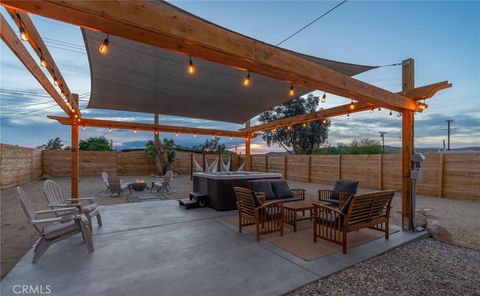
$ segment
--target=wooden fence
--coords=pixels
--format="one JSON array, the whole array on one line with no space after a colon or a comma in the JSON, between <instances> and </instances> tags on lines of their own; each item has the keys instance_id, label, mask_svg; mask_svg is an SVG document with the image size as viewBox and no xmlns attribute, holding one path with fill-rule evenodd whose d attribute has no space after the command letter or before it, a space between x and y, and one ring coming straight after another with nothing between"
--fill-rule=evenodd
<instances>
[{"instance_id":1,"label":"wooden fence","mask_svg":"<svg viewBox=\"0 0 480 296\"><path fill-rule=\"evenodd\" d=\"M41 161L42 157L42 151L37 149L28 148L4 144L0 144L1 169L0 176L0 183L1 189L10 188L40 177L42 173Z\"/></svg>"},{"instance_id":2,"label":"wooden fence","mask_svg":"<svg viewBox=\"0 0 480 296\"><path fill-rule=\"evenodd\" d=\"M397 154L386 154L384 155L303 155L281 156L252 155L252 170L257 171L282 173L285 179L306 182L328 184L332 184L338 179L358 179L361 187L375 189L401 189L401 156ZM446 154L426 154L426 161L422 163L423 177L417 184L417 192L424 195L453 198L480 200L480 153ZM1 144L1 189L9 188L39 177L43 174L54 176L70 176L70 151L46 151L9 145ZM119 152L80 151L80 176L99 176L102 171L112 172L121 175L148 175L155 172L155 163L142 151ZM191 168L191 152L178 151L173 167L176 174L190 174ZM237 169L243 158L236 155L232 158L232 169ZM211 164L218 154L205 154L205 160ZM199 153L193 153L195 158L199 164L203 166L203 155Z\"/></svg>"},{"instance_id":3,"label":"wooden fence","mask_svg":"<svg viewBox=\"0 0 480 296\"><path fill-rule=\"evenodd\" d=\"M381 189L401 189L401 154L386 154L384 155L306 155L276 156L268 157L264 155L252 155L252 167L254 171L277 172L282 173L285 179L298 181L315 183L332 184L339 179L354 179L359 181L362 188ZM417 184L417 193L423 195L463 199L473 199L480 200L480 153L446 154L426 154L426 159L422 164L423 178Z\"/></svg>"}]
</instances>

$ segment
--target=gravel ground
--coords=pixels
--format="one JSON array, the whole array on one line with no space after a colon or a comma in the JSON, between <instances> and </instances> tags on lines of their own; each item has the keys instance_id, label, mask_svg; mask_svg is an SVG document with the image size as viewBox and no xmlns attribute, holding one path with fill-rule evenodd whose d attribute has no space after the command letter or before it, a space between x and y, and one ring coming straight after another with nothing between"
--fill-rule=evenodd
<instances>
[{"instance_id":1,"label":"gravel ground","mask_svg":"<svg viewBox=\"0 0 480 296\"><path fill-rule=\"evenodd\" d=\"M288 294L292 296L307 295L402 295L410 296L417 295L480 295L480 251L449 244L440 243L432 239L423 239L393 250L341 271L328 277L307 285Z\"/></svg>"}]
</instances>

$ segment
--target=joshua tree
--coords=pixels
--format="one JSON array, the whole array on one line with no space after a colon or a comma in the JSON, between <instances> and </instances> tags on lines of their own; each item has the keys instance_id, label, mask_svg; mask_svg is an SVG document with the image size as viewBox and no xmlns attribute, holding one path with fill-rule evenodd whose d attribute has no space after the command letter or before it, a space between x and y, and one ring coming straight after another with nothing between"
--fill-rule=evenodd
<instances>
[{"instance_id":1,"label":"joshua tree","mask_svg":"<svg viewBox=\"0 0 480 296\"><path fill-rule=\"evenodd\" d=\"M171 166L176 156L175 145L174 141L170 139L170 140L165 138L162 143L159 141L148 141L145 149L147 154L150 159L155 159L156 168L158 173L162 175L167 171L171 170Z\"/></svg>"}]
</instances>

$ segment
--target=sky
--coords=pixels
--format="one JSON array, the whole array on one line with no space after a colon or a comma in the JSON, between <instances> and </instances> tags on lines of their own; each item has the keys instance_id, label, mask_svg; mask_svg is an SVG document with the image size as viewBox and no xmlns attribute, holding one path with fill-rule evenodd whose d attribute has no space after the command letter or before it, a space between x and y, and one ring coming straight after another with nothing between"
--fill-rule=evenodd
<instances>
[{"instance_id":1,"label":"sky","mask_svg":"<svg viewBox=\"0 0 480 296\"><path fill-rule=\"evenodd\" d=\"M423 114L417 113L415 124L415 146L420 147L430 147L441 148L446 137L446 119L452 119L452 148L480 146L480 34L480 2L442 1L355 1L351 0L281 45L288 49L323 58L367 65L388 65L400 62L407 58L415 58L415 85L420 86L447 80L453 83L453 87L442 91L428 101L429 108ZM47 118L46 115L63 115L60 109L4 43L0 41L0 142L4 143L32 147L46 143L48 139L59 136L67 146L70 141L70 129ZM173 1L172 3L187 11L224 27L274 45L336 5L340 1L247 1ZM84 45L79 28L42 17L32 16L34 22L45 41L72 92L80 94L82 114L86 117L142 122L154 122L151 114L85 109L89 99L90 85L89 67ZM348 120L345 116L332 118L328 144L333 145L366 138L379 139L379 132L386 132L385 145L400 146L401 118L395 115L389 120L387 109L372 114L368 112L352 114ZM80 132L80 138L103 135L111 139L116 147L130 147L152 138L152 133L88 128ZM354 77L393 92L401 91L401 66L378 68ZM240 125L228 123L160 115L160 124L165 124L224 129L239 129ZM187 135L176 135L163 133L161 137L173 138L177 143L188 146L203 143L207 137ZM278 147L268 147L259 136L252 141L252 153L284 150ZM327 102L319 107L328 108L351 101L327 93ZM243 152L243 140L223 138L222 142ZM2 6L0 11L14 29L18 30ZM321 96L323 92L314 92Z\"/></svg>"}]
</instances>

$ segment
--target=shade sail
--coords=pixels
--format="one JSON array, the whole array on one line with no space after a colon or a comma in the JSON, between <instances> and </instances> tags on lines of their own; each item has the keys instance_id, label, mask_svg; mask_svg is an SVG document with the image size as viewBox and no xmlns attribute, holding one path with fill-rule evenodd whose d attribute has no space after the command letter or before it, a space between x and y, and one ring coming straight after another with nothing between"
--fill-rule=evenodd
<instances>
[{"instance_id":1,"label":"shade sail","mask_svg":"<svg viewBox=\"0 0 480 296\"><path fill-rule=\"evenodd\" d=\"M109 51L107 55L100 54L98 48L107 35L103 33L82 29L90 64L91 80L91 96L87 108L104 109L161 114L238 123L243 123L264 111L290 100L289 83L251 72L251 83L247 88L242 84L246 71L192 57L197 72L191 76L186 70L190 58L186 55L114 36L109 37ZM367 71L376 67L342 63L291 52L336 71L351 76ZM304 95L314 90L295 85L296 95ZM173 9L179 9L162 1L159 5L165 5Z\"/></svg>"}]
</instances>

